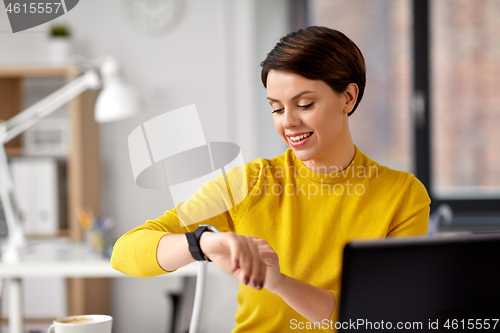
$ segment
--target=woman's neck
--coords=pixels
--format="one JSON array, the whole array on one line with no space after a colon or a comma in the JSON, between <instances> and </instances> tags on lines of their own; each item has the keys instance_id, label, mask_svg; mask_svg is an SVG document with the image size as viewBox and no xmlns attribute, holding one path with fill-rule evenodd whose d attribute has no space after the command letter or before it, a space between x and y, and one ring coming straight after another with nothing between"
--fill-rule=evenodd
<instances>
[{"instance_id":1,"label":"woman's neck","mask_svg":"<svg viewBox=\"0 0 500 333\"><path fill-rule=\"evenodd\" d=\"M345 170L350 164L354 158L355 154L355 149L348 126L346 126L346 132L341 134L332 146L322 154L313 159L303 161L304 165L309 169L317 173L336 173Z\"/></svg>"}]
</instances>

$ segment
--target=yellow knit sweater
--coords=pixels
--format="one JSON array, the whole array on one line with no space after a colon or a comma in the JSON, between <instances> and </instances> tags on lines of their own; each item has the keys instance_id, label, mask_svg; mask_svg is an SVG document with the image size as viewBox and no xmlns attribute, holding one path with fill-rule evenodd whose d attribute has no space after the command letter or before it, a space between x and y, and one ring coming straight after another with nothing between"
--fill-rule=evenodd
<instances>
[{"instance_id":1,"label":"yellow knit sweater","mask_svg":"<svg viewBox=\"0 0 500 333\"><path fill-rule=\"evenodd\" d=\"M245 195L241 202L227 212L215 216L202 222L214 225L219 231L231 231L239 234L256 236L266 240L278 254L282 273L321 288L332 291L339 300L343 246L351 240L395 236L425 235L427 229L430 199L424 186L414 175L401 171L393 170L372 161L356 147L355 156L349 167L339 173L323 174L312 172L288 149L285 153L270 160L257 159L245 165L246 181ZM122 236L116 243L111 260L112 266L123 273L138 277L150 277L166 273L159 265L156 258L157 245L161 237L168 233L182 233L194 231L199 223L181 226L177 213L179 206L154 220L150 220ZM290 307L279 297L264 289L259 291L240 284L238 295L239 308L236 315L236 326L233 332L280 332L297 331L297 327L307 327L308 321ZM223 195L219 179L208 182L186 202L182 209L195 214L205 207L212 207L219 204L212 200L225 200L228 207L232 207L227 197ZM339 313L337 305L330 319L335 321ZM236 197L238 190L231 186L232 196ZM231 171L225 181L231 180ZM306 331L322 331L320 328Z\"/></svg>"}]
</instances>

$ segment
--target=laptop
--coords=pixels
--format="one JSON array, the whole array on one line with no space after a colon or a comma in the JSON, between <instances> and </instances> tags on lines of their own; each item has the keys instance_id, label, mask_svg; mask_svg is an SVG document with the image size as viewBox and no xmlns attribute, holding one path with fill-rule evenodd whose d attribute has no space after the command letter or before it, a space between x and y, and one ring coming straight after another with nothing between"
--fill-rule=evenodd
<instances>
[{"instance_id":1,"label":"laptop","mask_svg":"<svg viewBox=\"0 0 500 333\"><path fill-rule=\"evenodd\" d=\"M400 238L352 242L346 245L344 252L339 318L336 324L339 332L352 331L359 332L393 330L427 332L445 331L449 332L464 331L500 331L500 234L488 234L484 235L466 235Z\"/></svg>"}]
</instances>

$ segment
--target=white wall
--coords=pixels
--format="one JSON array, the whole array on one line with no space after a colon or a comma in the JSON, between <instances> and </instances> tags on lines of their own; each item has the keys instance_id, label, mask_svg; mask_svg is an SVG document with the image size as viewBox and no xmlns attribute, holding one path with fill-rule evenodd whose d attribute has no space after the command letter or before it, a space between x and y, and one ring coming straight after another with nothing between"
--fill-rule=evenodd
<instances>
[{"instance_id":1,"label":"white wall","mask_svg":"<svg viewBox=\"0 0 500 333\"><path fill-rule=\"evenodd\" d=\"M127 137L133 129L154 116L190 104L196 104L207 141L230 141L240 144L246 162L257 157L272 157L286 150L272 125L270 109L265 100L265 91L260 82L260 63L279 37L288 32L288 0L265 1L261 0L181 0L183 7L178 24L165 34L158 36L150 36L136 31L124 15L123 7L125 0L86 0L81 2L74 9L58 20L67 23L73 31L73 46L76 53L89 57L98 57L104 54L111 54L122 64L126 78L138 89L145 101L143 113L135 118L114 123L100 125L100 134L102 166L102 212L118 221L113 234L117 237L148 219L156 217L174 206L167 192L141 189L134 184L128 154ZM152 332L166 332L169 325L169 310L165 294L181 287L181 280L160 278L146 279L130 279L115 279L113 286L113 311L116 331L121 333ZM40 63L46 60L46 32L51 23L11 35L5 12L0 13L0 64L21 63Z\"/></svg>"}]
</instances>

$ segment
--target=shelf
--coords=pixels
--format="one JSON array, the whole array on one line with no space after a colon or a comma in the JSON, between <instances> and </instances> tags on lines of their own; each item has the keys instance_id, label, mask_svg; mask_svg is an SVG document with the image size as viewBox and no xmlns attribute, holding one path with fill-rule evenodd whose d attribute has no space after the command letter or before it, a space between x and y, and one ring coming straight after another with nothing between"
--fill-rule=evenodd
<instances>
[{"instance_id":1,"label":"shelf","mask_svg":"<svg viewBox=\"0 0 500 333\"><path fill-rule=\"evenodd\" d=\"M8 157L19 157L23 156L22 148L14 147L7 147L6 149L6 153Z\"/></svg>"},{"instance_id":2,"label":"shelf","mask_svg":"<svg viewBox=\"0 0 500 333\"><path fill-rule=\"evenodd\" d=\"M58 233L52 234L47 234L49 235L43 234L27 234L26 236L27 240L49 240L64 237L68 237L69 235L69 230L65 229L62 229L57 232Z\"/></svg>"},{"instance_id":3,"label":"shelf","mask_svg":"<svg viewBox=\"0 0 500 333\"><path fill-rule=\"evenodd\" d=\"M33 154L24 154L22 148L14 147L9 147L11 148L6 148L7 157L13 157L34 158L50 158L59 161L66 161L70 158L69 157L68 155L55 154L41 154L37 155Z\"/></svg>"},{"instance_id":4,"label":"shelf","mask_svg":"<svg viewBox=\"0 0 500 333\"><path fill-rule=\"evenodd\" d=\"M23 322L26 324L41 324L39 323L46 324L52 324L52 323L56 318L23 318ZM7 324L8 322L8 318L4 317L0 317L0 324Z\"/></svg>"},{"instance_id":5,"label":"shelf","mask_svg":"<svg viewBox=\"0 0 500 333\"><path fill-rule=\"evenodd\" d=\"M73 66L53 66L31 65L19 65L7 66L3 65L5 66L0 66L0 78L13 78L36 77L58 77L62 76L69 77L74 77L78 75L78 71L77 67Z\"/></svg>"}]
</instances>

